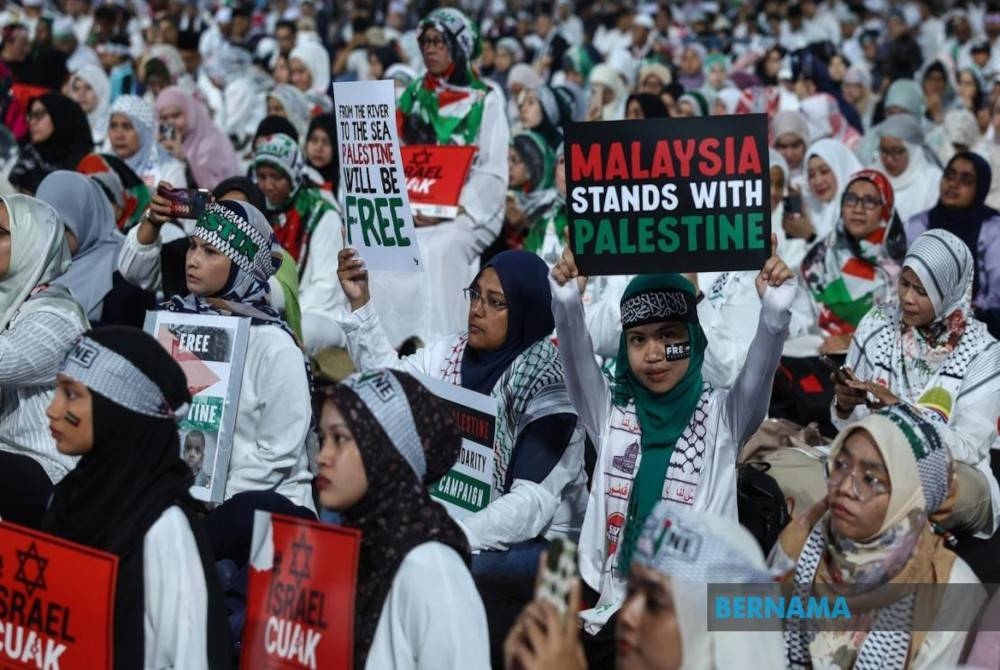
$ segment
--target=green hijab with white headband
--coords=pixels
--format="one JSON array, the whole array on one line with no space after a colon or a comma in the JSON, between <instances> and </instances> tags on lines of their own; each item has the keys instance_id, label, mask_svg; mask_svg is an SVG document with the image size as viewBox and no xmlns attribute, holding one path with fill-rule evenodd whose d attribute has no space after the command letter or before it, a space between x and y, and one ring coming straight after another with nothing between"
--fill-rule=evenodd
<instances>
[{"instance_id":1,"label":"green hijab with white headband","mask_svg":"<svg viewBox=\"0 0 1000 670\"><path fill-rule=\"evenodd\" d=\"M675 445L690 421L703 391L702 368L707 341L698 320L695 289L691 283L679 274L639 275L629 283L621 300L622 331L616 363L616 371L612 391L614 404L623 407L633 402L641 430L641 459L630 496L619 565L620 569L627 575L638 537L649 514L661 499L664 480ZM685 324L689 337L690 351L688 368L685 374L673 388L661 394L651 392L636 378L631 369L628 353L627 334L630 328L661 322L680 322Z\"/></svg>"}]
</instances>

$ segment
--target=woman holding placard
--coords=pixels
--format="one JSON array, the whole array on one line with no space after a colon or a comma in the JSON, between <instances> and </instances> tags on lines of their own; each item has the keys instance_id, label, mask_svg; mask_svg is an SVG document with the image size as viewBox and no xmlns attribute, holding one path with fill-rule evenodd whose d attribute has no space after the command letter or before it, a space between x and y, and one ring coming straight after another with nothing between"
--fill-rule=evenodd
<instances>
[{"instance_id":1,"label":"woman holding placard","mask_svg":"<svg viewBox=\"0 0 1000 670\"><path fill-rule=\"evenodd\" d=\"M480 669L489 668L487 618L468 569L470 548L462 531L441 506L429 498L428 487L446 474L460 455L461 436L445 404L407 373L378 370L352 376L333 389L322 405L319 426L323 444L316 460L318 498L321 506L342 512L344 525L362 530L355 603L354 668L439 669Z\"/></svg>"},{"instance_id":2,"label":"woman holding placard","mask_svg":"<svg viewBox=\"0 0 1000 670\"><path fill-rule=\"evenodd\" d=\"M766 415L770 386L787 332L795 289L792 272L776 254L777 238L772 234L772 254L755 281L762 305L758 328L750 348L756 355L748 359L730 391L716 389L701 376L707 340L698 322L697 299L692 284L678 274L642 275L630 282L621 301L622 332L614 382L610 383L595 360L584 323L584 311L575 259L568 247L552 273L552 305L561 353L565 356L568 392L586 430L599 449L580 543L581 575L598 596L581 614L584 630L596 636L625 600L626 579L640 530L655 504L664 498L670 505L737 518L736 463L741 447L758 428Z\"/></svg>"},{"instance_id":3,"label":"woman holding placard","mask_svg":"<svg viewBox=\"0 0 1000 670\"><path fill-rule=\"evenodd\" d=\"M56 393L46 413L60 453L80 459L75 469L57 485L41 528L48 533L119 556L113 635L115 668L229 668L229 638L222 590L217 581L215 560L189 490L192 473L179 456L177 422L186 412L191 399L183 371L153 337L132 328L112 327L88 331L76 341L61 366Z\"/></svg>"}]
</instances>

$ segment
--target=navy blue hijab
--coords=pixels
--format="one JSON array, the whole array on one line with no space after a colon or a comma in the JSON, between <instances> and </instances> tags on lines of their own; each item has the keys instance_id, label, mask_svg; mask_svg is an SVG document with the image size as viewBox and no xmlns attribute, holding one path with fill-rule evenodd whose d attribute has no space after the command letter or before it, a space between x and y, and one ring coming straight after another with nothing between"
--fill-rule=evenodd
<instances>
[{"instance_id":1,"label":"navy blue hijab","mask_svg":"<svg viewBox=\"0 0 1000 670\"><path fill-rule=\"evenodd\" d=\"M535 343L551 334L555 326L551 308L551 292L548 279L549 268L537 254L520 250L498 253L482 269L473 284L486 268L492 267L498 274L507 302L508 323L505 341L499 349L491 352L475 351L466 346L462 361L461 376L463 387L484 394L490 394L497 381L519 355Z\"/></svg>"}]
</instances>

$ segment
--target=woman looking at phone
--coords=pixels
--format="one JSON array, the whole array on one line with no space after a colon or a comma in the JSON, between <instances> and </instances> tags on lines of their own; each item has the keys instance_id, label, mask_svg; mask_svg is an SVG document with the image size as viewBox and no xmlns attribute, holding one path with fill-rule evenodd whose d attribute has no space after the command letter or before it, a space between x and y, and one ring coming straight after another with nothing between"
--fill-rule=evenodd
<instances>
[{"instance_id":1,"label":"woman looking at phone","mask_svg":"<svg viewBox=\"0 0 1000 670\"><path fill-rule=\"evenodd\" d=\"M938 425L954 461L959 494L952 513L943 525L964 532L992 535L1000 518L1000 489L990 467L990 450L997 437L997 418L1000 414L1000 346L971 312L974 260L968 248L959 238L943 230L931 230L916 239L905 256L897 287L897 301L878 305L860 322L847 355L845 376L836 383L831 418L841 428L868 415L872 409L900 404L909 406Z\"/></svg>"}]
</instances>

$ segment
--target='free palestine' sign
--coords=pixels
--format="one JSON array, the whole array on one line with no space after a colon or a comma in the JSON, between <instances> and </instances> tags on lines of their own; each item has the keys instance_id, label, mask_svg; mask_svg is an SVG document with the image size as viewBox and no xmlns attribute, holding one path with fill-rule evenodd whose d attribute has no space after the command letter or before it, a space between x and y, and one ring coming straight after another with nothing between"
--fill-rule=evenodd
<instances>
[{"instance_id":1,"label":"'free palestine' sign","mask_svg":"<svg viewBox=\"0 0 1000 670\"><path fill-rule=\"evenodd\" d=\"M760 269L770 254L770 195L766 115L746 115L577 123L569 124L566 133L567 212L570 222L570 244L582 274L595 275Z\"/></svg>"}]
</instances>

